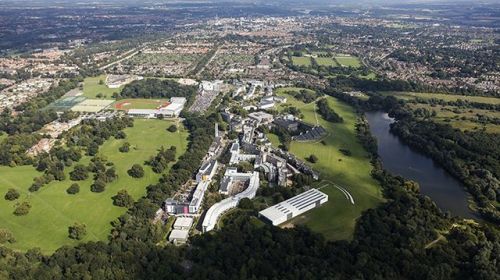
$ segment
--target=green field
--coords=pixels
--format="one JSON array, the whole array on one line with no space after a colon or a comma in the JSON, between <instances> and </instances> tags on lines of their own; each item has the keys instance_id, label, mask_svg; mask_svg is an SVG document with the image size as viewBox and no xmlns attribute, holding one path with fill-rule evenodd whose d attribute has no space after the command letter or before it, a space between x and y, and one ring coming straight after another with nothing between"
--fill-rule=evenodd
<instances>
[{"instance_id":1,"label":"green field","mask_svg":"<svg viewBox=\"0 0 500 280\"><path fill-rule=\"evenodd\" d=\"M386 95L392 95L396 97L401 99L408 100L414 99L418 97L425 99L440 99L446 101L456 101L461 100L480 103L491 104L500 104L500 98L491 97L475 96L468 96L448 94L432 93L427 93L405 92L380 92L381 94Z\"/></svg>"},{"instance_id":2,"label":"green field","mask_svg":"<svg viewBox=\"0 0 500 280\"><path fill-rule=\"evenodd\" d=\"M484 129L490 133L500 133L500 126L492 123L481 123L478 117L479 115L495 118L500 118L500 112L492 110L487 110L472 108L462 108L455 106L448 106L424 104L407 104L412 110L416 110L420 108L424 108L431 112L435 111L437 115L432 117L433 120L440 123L447 123L456 128L463 130L467 130L471 131L480 129Z\"/></svg>"},{"instance_id":3,"label":"green field","mask_svg":"<svg viewBox=\"0 0 500 280\"><path fill-rule=\"evenodd\" d=\"M156 109L160 107L165 106L169 104L169 101L164 99L122 99L117 101L112 105L114 109L118 110L141 109Z\"/></svg>"},{"instance_id":4,"label":"green field","mask_svg":"<svg viewBox=\"0 0 500 280\"><path fill-rule=\"evenodd\" d=\"M97 77L89 77L84 79L83 88L83 96L84 96L91 99L96 99L98 94L101 93L104 97L102 98L107 99L113 99L112 94L116 92L119 92L124 88L122 87L115 89L108 88L105 84L98 84L101 79L104 83L106 80L106 75L101 75Z\"/></svg>"},{"instance_id":5,"label":"green field","mask_svg":"<svg viewBox=\"0 0 500 280\"><path fill-rule=\"evenodd\" d=\"M187 132L183 127L173 134L165 130L173 122L156 120L139 120L134 121L134 127L125 129L126 139L116 140L112 138L104 143L100 148L100 154L104 155L115 164L119 178L115 181L107 185L106 190L101 193L90 192L91 178L80 182L80 193L73 195L68 195L65 190L73 183L68 179L61 182L53 182L43 187L37 192L29 194L28 189L32 182L33 177L41 175L31 166L24 166L12 168L0 166L0 192L3 196L9 188L18 188L22 193L17 202L30 201L32 205L30 213L25 216L16 216L12 213L16 202L11 202L0 198L0 227L9 229L14 235L17 242L7 246L19 250L25 250L35 247L40 247L44 253L49 253L63 245L74 245L79 242L68 238L68 227L77 221L87 225L87 235L82 241L90 241L105 240L111 229L110 222L125 212L126 208L117 207L112 204L111 198L121 189L126 189L136 200L145 194L145 187L149 184L157 182L160 176L152 171L149 166L145 166L145 177L138 179L131 178L126 172L134 163L142 164L154 154L160 146L169 147L173 145L177 147L177 156L182 155L187 147ZM126 141L132 145L129 153L119 153L118 148ZM80 161L83 165L88 163L90 159L86 156ZM73 168L67 168L67 174Z\"/></svg>"},{"instance_id":6,"label":"green field","mask_svg":"<svg viewBox=\"0 0 500 280\"><path fill-rule=\"evenodd\" d=\"M310 142L306 143L292 142L290 150L294 154L303 159L313 154L319 158L318 162L313 165L314 169L320 172L320 180L326 181L315 183L316 187L327 186L320 189L329 195L329 200L326 204L295 219L294 223L307 225L312 229L323 234L329 239L349 239L352 235L356 220L364 210L374 207L383 200L379 185L370 175L372 169L369 156L357 139L355 132L355 124L358 118L352 107L332 97L326 97L331 107L344 118L344 122L339 124L330 123L324 120L320 116L315 114L315 103L305 104L289 95L287 101L299 108L304 115L304 120L309 123L316 123L316 119L329 133L327 137L323 139L326 145L319 142ZM355 204L353 205L346 199L342 192L335 188L328 182L332 182L346 188L354 198ZM345 156L338 150L342 148L351 151L352 156ZM277 94L284 95L284 89L279 89ZM270 139L274 143L276 139Z\"/></svg>"},{"instance_id":7,"label":"green field","mask_svg":"<svg viewBox=\"0 0 500 280\"><path fill-rule=\"evenodd\" d=\"M294 65L301 66L310 66L311 64L311 58L309 57L304 57L292 56L292 62Z\"/></svg>"},{"instance_id":8,"label":"green field","mask_svg":"<svg viewBox=\"0 0 500 280\"><path fill-rule=\"evenodd\" d=\"M357 57L349 56L335 56L336 61L342 66L347 67L352 67L357 68L361 67L361 63L360 61Z\"/></svg>"},{"instance_id":9,"label":"green field","mask_svg":"<svg viewBox=\"0 0 500 280\"><path fill-rule=\"evenodd\" d=\"M339 66L336 61L332 58L328 57L319 57L315 58L316 63L321 66L330 66L337 67Z\"/></svg>"}]
</instances>

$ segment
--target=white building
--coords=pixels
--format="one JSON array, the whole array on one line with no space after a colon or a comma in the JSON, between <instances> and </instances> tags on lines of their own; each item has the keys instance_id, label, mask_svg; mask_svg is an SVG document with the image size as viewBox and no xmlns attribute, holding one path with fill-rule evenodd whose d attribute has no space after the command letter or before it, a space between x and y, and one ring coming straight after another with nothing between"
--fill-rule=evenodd
<instances>
[{"instance_id":1,"label":"white building","mask_svg":"<svg viewBox=\"0 0 500 280\"><path fill-rule=\"evenodd\" d=\"M207 212L204 219L202 224L203 232L207 232L213 230L220 216L225 212L237 206L240 200L244 198L248 198L250 199L254 198L259 187L259 172L252 172L250 180L248 186L245 190L233 196L227 198L213 205Z\"/></svg>"},{"instance_id":2,"label":"white building","mask_svg":"<svg viewBox=\"0 0 500 280\"><path fill-rule=\"evenodd\" d=\"M175 221L174 226L173 224L173 229L182 230L189 230L193 224L193 218L189 217L178 217Z\"/></svg>"},{"instance_id":3,"label":"white building","mask_svg":"<svg viewBox=\"0 0 500 280\"><path fill-rule=\"evenodd\" d=\"M322 192L316 189L311 189L309 190L289 199L270 207L263 210L259 212L259 216L270 222L274 226L284 223L289 220L323 204L328 201L328 196Z\"/></svg>"},{"instance_id":4,"label":"white building","mask_svg":"<svg viewBox=\"0 0 500 280\"><path fill-rule=\"evenodd\" d=\"M168 238L169 241L177 245L183 244L186 243L189 235L189 230L173 229L170 234Z\"/></svg>"}]
</instances>

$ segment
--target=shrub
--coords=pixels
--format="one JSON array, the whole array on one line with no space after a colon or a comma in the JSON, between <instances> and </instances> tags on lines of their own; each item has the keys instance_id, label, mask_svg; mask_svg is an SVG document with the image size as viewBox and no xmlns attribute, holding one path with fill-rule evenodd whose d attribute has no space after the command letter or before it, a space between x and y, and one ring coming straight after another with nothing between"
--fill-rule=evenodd
<instances>
[{"instance_id":1,"label":"shrub","mask_svg":"<svg viewBox=\"0 0 500 280\"><path fill-rule=\"evenodd\" d=\"M75 194L79 192L80 188L80 186L76 183L74 183L65 191L69 194Z\"/></svg>"},{"instance_id":2,"label":"shrub","mask_svg":"<svg viewBox=\"0 0 500 280\"><path fill-rule=\"evenodd\" d=\"M130 196L126 190L120 190L116 195L112 197L113 201L113 204L120 207L130 207L133 203L134 202L132 197Z\"/></svg>"},{"instance_id":3,"label":"shrub","mask_svg":"<svg viewBox=\"0 0 500 280\"><path fill-rule=\"evenodd\" d=\"M13 235L12 232L7 229L0 228L0 244L8 243L12 243L16 242L16 240Z\"/></svg>"},{"instance_id":4,"label":"shrub","mask_svg":"<svg viewBox=\"0 0 500 280\"><path fill-rule=\"evenodd\" d=\"M126 142L120 147L119 146L119 151L123 153L129 152L130 148L130 143Z\"/></svg>"},{"instance_id":5,"label":"shrub","mask_svg":"<svg viewBox=\"0 0 500 280\"><path fill-rule=\"evenodd\" d=\"M172 132L172 133L177 131L178 130L176 125L172 125L170 126L166 129L170 132Z\"/></svg>"},{"instance_id":6,"label":"shrub","mask_svg":"<svg viewBox=\"0 0 500 280\"><path fill-rule=\"evenodd\" d=\"M86 234L86 225L81 223L76 223L72 226L69 226L68 231L68 237L72 239L81 240Z\"/></svg>"},{"instance_id":7,"label":"shrub","mask_svg":"<svg viewBox=\"0 0 500 280\"><path fill-rule=\"evenodd\" d=\"M352 152L351 151L347 149L342 149L342 148L338 150L344 155L347 156L351 156L352 154Z\"/></svg>"},{"instance_id":8,"label":"shrub","mask_svg":"<svg viewBox=\"0 0 500 280\"><path fill-rule=\"evenodd\" d=\"M88 168L83 165L79 164L75 166L73 171L70 172L70 179L73 181L81 181L87 179L89 175L88 174Z\"/></svg>"},{"instance_id":9,"label":"shrub","mask_svg":"<svg viewBox=\"0 0 500 280\"><path fill-rule=\"evenodd\" d=\"M126 137L126 133L122 131L118 131L115 135L115 137L114 135L115 139L125 139Z\"/></svg>"},{"instance_id":10,"label":"shrub","mask_svg":"<svg viewBox=\"0 0 500 280\"><path fill-rule=\"evenodd\" d=\"M99 193L104 191L105 189L106 183L103 181L99 179L95 181L94 182L91 186L91 191L94 192Z\"/></svg>"},{"instance_id":11,"label":"shrub","mask_svg":"<svg viewBox=\"0 0 500 280\"><path fill-rule=\"evenodd\" d=\"M5 199L11 201L18 199L20 196L20 194L18 190L11 188L10 188L5 195Z\"/></svg>"},{"instance_id":12,"label":"shrub","mask_svg":"<svg viewBox=\"0 0 500 280\"><path fill-rule=\"evenodd\" d=\"M21 202L23 203L19 203L14 211L14 214L17 216L23 216L28 214L31 208L31 204L28 202Z\"/></svg>"},{"instance_id":13,"label":"shrub","mask_svg":"<svg viewBox=\"0 0 500 280\"><path fill-rule=\"evenodd\" d=\"M313 154L309 156L308 159L309 162L314 163L318 162L319 158L318 160L318 157Z\"/></svg>"},{"instance_id":14,"label":"shrub","mask_svg":"<svg viewBox=\"0 0 500 280\"><path fill-rule=\"evenodd\" d=\"M134 164L127 172L129 175L130 176L136 178L142 178L144 175L144 170L142 166L138 164Z\"/></svg>"}]
</instances>

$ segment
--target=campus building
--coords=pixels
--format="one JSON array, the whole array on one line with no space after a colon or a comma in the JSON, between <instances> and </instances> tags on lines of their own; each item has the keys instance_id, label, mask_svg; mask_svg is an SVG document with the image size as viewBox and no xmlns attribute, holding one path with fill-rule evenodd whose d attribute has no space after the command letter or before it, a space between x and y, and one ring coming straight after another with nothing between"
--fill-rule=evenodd
<instances>
[{"instance_id":1,"label":"campus building","mask_svg":"<svg viewBox=\"0 0 500 280\"><path fill-rule=\"evenodd\" d=\"M252 173L248 173L248 185L245 190L233 196L231 196L213 205L207 212L203 221L202 226L203 232L207 232L214 229L218 219L223 213L237 206L240 200L244 198L248 198L251 199L255 197L258 188L260 183L259 178L259 172L254 172Z\"/></svg>"},{"instance_id":2,"label":"campus building","mask_svg":"<svg viewBox=\"0 0 500 280\"><path fill-rule=\"evenodd\" d=\"M323 204L328 201L328 195L316 189L311 189L291 198L275 205L265 209L259 212L259 217L270 223L275 226L285 223L291 219L300 215Z\"/></svg>"},{"instance_id":3,"label":"campus building","mask_svg":"<svg viewBox=\"0 0 500 280\"><path fill-rule=\"evenodd\" d=\"M185 97L172 97L170 100L170 104L164 107L157 109L130 109L127 113L129 116L143 118L156 118L160 115L166 117L178 117L183 109L187 101Z\"/></svg>"}]
</instances>

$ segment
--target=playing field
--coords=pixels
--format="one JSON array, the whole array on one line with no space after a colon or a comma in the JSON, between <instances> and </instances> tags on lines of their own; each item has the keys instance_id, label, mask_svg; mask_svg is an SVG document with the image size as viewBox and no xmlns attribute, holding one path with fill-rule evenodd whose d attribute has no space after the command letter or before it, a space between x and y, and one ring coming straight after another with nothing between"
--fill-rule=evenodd
<instances>
[{"instance_id":1,"label":"playing field","mask_svg":"<svg viewBox=\"0 0 500 280\"><path fill-rule=\"evenodd\" d=\"M68 179L61 182L53 182L43 187L37 192L29 194L28 189L32 182L32 178L40 175L32 166L10 167L0 167L0 192L2 196L0 200L0 228L8 228L14 235L18 242L7 246L20 250L25 250L35 247L40 247L44 253L49 253L63 245L74 245L79 242L68 238L68 227L76 222L87 224L87 235L81 242L89 241L106 240L111 228L111 222L124 213L127 209L114 206L111 199L120 189L125 189L136 199L145 194L146 186L157 182L160 176L152 171L150 167L142 164L156 153L158 148L162 146L169 147L173 145L177 147L177 156L182 155L186 149L188 132L182 127L176 133L171 133L166 130L173 122L168 121L136 119L134 123L134 127L125 129L126 139L117 140L113 138L105 142L100 148L100 153L106 156L110 162L114 163L119 177L116 181L107 185L105 191L101 193L90 192L91 178L80 182L80 193L73 195L67 195L66 190L73 182ZM12 213L16 202L30 201L32 205L30 213L25 216L16 216ZM145 170L145 177L138 179L131 178L126 172L135 163L143 165ZM18 188L22 193L21 198L14 202L4 200L3 196L9 188ZM119 153L118 148L126 141L132 145L129 153ZM79 163L88 164L90 158L84 157ZM67 168L66 174L73 169Z\"/></svg>"},{"instance_id":2,"label":"playing field","mask_svg":"<svg viewBox=\"0 0 500 280\"><path fill-rule=\"evenodd\" d=\"M113 103L113 100L101 99L87 99L79 103L71 108L72 111L88 113L93 113L98 112L104 109L105 109Z\"/></svg>"},{"instance_id":3,"label":"playing field","mask_svg":"<svg viewBox=\"0 0 500 280\"><path fill-rule=\"evenodd\" d=\"M105 83L106 79L106 75L102 75L95 77L89 77L84 79L83 88L83 96L92 99L99 98L97 97L100 93L102 95L101 99L112 99L112 94L116 92L120 92L123 88L123 86L115 89L108 88ZM100 84L101 79L103 82L103 84Z\"/></svg>"},{"instance_id":4,"label":"playing field","mask_svg":"<svg viewBox=\"0 0 500 280\"><path fill-rule=\"evenodd\" d=\"M142 109L158 109L158 108L167 106L169 104L168 100L154 99L123 99L117 101L113 104L113 108L116 110Z\"/></svg>"},{"instance_id":5,"label":"playing field","mask_svg":"<svg viewBox=\"0 0 500 280\"><path fill-rule=\"evenodd\" d=\"M360 60L356 57L350 56L335 56L335 60L342 66L347 67L352 67L357 68L361 66Z\"/></svg>"},{"instance_id":6,"label":"playing field","mask_svg":"<svg viewBox=\"0 0 500 280\"><path fill-rule=\"evenodd\" d=\"M335 67L339 66L335 60L333 58L329 57L319 57L315 58L316 63L321 66L331 66Z\"/></svg>"},{"instance_id":7,"label":"playing field","mask_svg":"<svg viewBox=\"0 0 500 280\"><path fill-rule=\"evenodd\" d=\"M324 187L320 190L329 195L329 201L324 205L293 220L297 224L305 224L315 231L322 233L327 239L349 239L354 231L355 221L365 209L376 207L383 200L379 184L369 175L372 169L369 156L357 139L355 132L355 125L357 117L352 107L331 97L327 97L330 106L343 117L344 123L335 124L325 121L320 115L315 114L315 103L305 104L289 95L287 95L289 102L300 109L304 116L304 120L309 123L319 123L330 133L323 140L325 144L318 142L301 143L292 141L291 152L303 159L313 154L320 159L317 163L313 165L314 169L320 172L320 177L322 181L315 183L315 187ZM340 190L334 187L332 183L338 184L346 189L353 197L355 204L351 204ZM345 156L338 149L348 149L353 155ZM283 90L279 89L277 94L284 95Z\"/></svg>"},{"instance_id":8,"label":"playing field","mask_svg":"<svg viewBox=\"0 0 500 280\"><path fill-rule=\"evenodd\" d=\"M63 97L59 99L48 105L45 109L52 109L56 111L66 111L71 109L71 108L79 103L83 102L86 98L82 96L70 96L66 97Z\"/></svg>"},{"instance_id":9,"label":"playing field","mask_svg":"<svg viewBox=\"0 0 500 280\"><path fill-rule=\"evenodd\" d=\"M309 57L304 57L292 56L292 62L294 65L301 66L310 66L311 64L311 58Z\"/></svg>"}]
</instances>

